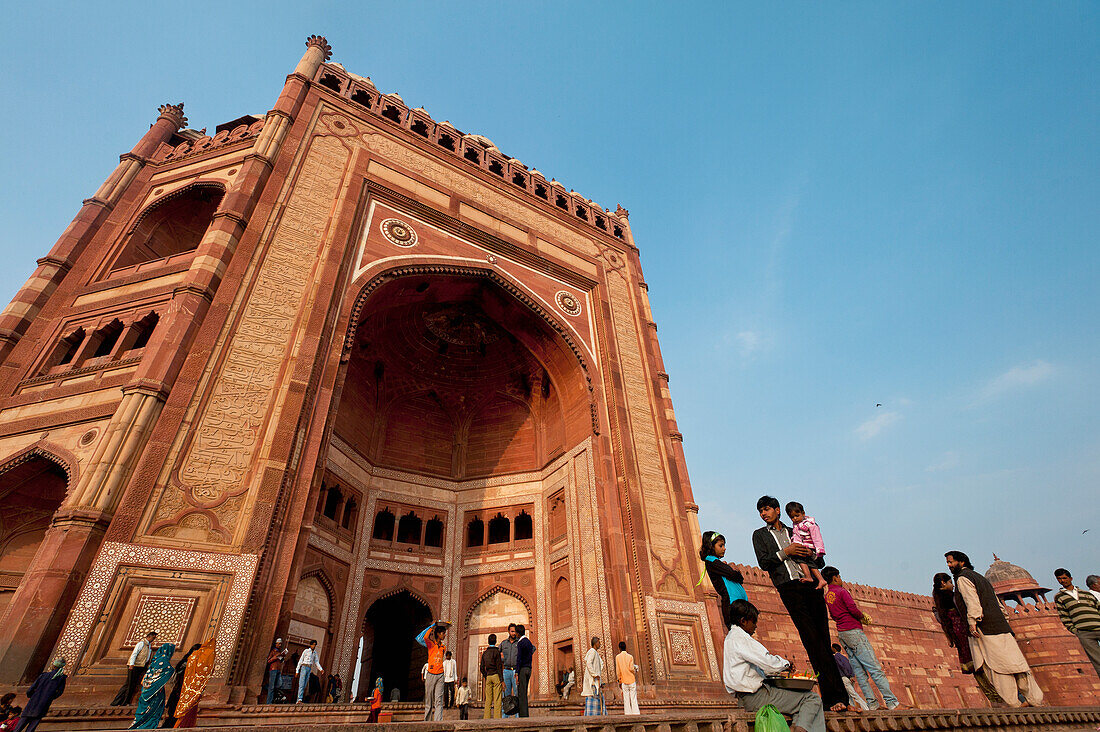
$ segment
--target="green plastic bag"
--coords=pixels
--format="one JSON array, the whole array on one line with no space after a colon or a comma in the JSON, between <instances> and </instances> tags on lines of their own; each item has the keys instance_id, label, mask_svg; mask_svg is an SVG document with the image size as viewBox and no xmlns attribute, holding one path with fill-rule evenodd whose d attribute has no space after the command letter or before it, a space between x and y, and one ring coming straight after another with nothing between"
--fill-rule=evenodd
<instances>
[{"instance_id":1,"label":"green plastic bag","mask_svg":"<svg viewBox=\"0 0 1100 732\"><path fill-rule=\"evenodd\" d=\"M760 709L756 715L754 728L755 732L790 732L790 729L783 715L778 711L774 705L768 704Z\"/></svg>"}]
</instances>

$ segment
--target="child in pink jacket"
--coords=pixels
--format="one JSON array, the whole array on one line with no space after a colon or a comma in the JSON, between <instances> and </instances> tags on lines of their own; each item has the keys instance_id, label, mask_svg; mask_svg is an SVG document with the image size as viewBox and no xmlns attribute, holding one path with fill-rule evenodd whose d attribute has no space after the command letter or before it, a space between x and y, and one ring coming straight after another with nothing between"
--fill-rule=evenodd
<instances>
[{"instance_id":1,"label":"child in pink jacket","mask_svg":"<svg viewBox=\"0 0 1100 732\"><path fill-rule=\"evenodd\" d=\"M824 563L824 544L820 530L814 518L807 516L801 503L792 501L785 505L785 510L792 523L792 543L798 543L808 547L815 552L814 559L798 563L805 581L816 581L815 589L825 589L827 585L819 569Z\"/></svg>"}]
</instances>

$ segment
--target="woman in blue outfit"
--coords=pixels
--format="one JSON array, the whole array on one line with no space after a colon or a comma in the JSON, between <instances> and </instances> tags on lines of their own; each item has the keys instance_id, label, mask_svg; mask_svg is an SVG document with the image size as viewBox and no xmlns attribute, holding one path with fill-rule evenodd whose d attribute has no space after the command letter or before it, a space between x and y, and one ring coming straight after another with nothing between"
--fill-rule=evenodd
<instances>
[{"instance_id":1,"label":"woman in blue outfit","mask_svg":"<svg viewBox=\"0 0 1100 732\"><path fill-rule=\"evenodd\" d=\"M722 560L726 551L726 544L724 536L712 531L703 532L700 552L700 556L704 563L704 570L719 596L720 607L724 624L728 631L731 624L730 607L734 600L747 600L747 595L743 587L743 574ZM699 582L703 581L701 576Z\"/></svg>"},{"instance_id":2,"label":"woman in blue outfit","mask_svg":"<svg viewBox=\"0 0 1100 732\"><path fill-rule=\"evenodd\" d=\"M175 650L175 645L171 643L164 643L157 649L142 679L135 716L135 720L129 729L158 729L165 710L166 695L165 686L174 674L171 658Z\"/></svg>"}]
</instances>

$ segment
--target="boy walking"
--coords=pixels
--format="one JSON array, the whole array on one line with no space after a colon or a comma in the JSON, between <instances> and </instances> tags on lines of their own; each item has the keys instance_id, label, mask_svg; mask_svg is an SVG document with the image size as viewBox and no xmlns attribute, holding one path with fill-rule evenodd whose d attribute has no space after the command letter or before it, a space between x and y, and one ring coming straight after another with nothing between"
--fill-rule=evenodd
<instances>
[{"instance_id":1,"label":"boy walking","mask_svg":"<svg viewBox=\"0 0 1100 732\"><path fill-rule=\"evenodd\" d=\"M459 709L459 720L465 720L469 719L468 712L470 697L470 690L468 686L467 677L463 677L456 693L455 702Z\"/></svg>"},{"instance_id":2,"label":"boy walking","mask_svg":"<svg viewBox=\"0 0 1100 732\"><path fill-rule=\"evenodd\" d=\"M838 643L833 643L832 647L836 661L843 683L851 701L862 710L868 710L869 706L856 689L853 681L855 677L852 666L848 659L843 653L842 647Z\"/></svg>"}]
</instances>

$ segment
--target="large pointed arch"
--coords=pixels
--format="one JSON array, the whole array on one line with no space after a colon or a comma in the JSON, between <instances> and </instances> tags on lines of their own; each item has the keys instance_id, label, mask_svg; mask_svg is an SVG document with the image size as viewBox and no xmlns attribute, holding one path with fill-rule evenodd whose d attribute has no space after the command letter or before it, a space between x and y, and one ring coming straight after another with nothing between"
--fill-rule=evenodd
<instances>
[{"instance_id":1,"label":"large pointed arch","mask_svg":"<svg viewBox=\"0 0 1100 732\"><path fill-rule=\"evenodd\" d=\"M399 278L413 276L447 276L483 278L493 283L509 294L551 328L553 332L565 342L582 371L588 395L593 435L600 435L600 429L595 391L588 361L582 348L568 327L521 285L499 271L491 268L470 265L431 263L411 263L396 265L373 275L360 286L353 302L344 340L341 359L345 361L350 357L365 306L369 298L380 286Z\"/></svg>"},{"instance_id":2,"label":"large pointed arch","mask_svg":"<svg viewBox=\"0 0 1100 732\"><path fill-rule=\"evenodd\" d=\"M79 474L78 460L72 452L46 440L39 441L23 449L0 461L0 476L9 471L18 467L23 464L36 458L41 458L54 464L65 473L68 484L66 496L70 495L73 487L78 484Z\"/></svg>"}]
</instances>

